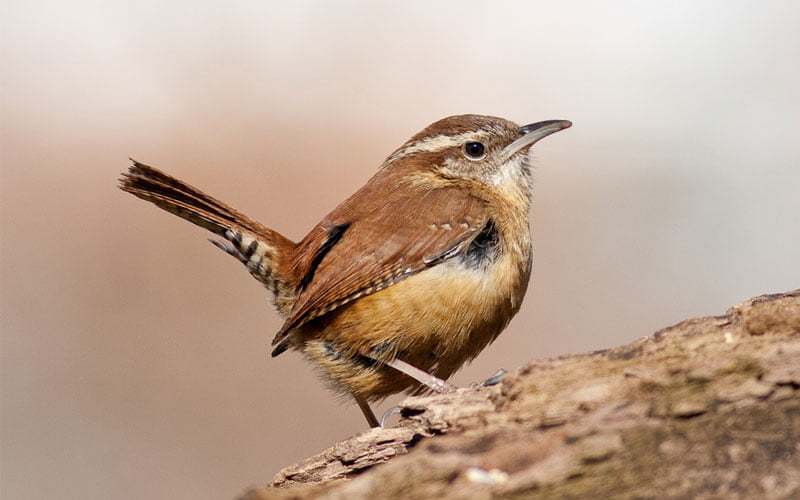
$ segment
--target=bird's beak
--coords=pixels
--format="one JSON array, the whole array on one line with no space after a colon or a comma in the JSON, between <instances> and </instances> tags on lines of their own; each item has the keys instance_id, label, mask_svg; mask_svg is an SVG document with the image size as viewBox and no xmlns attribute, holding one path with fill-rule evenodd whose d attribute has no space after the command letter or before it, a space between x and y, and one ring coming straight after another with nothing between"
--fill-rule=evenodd
<instances>
[{"instance_id":1,"label":"bird's beak","mask_svg":"<svg viewBox=\"0 0 800 500\"><path fill-rule=\"evenodd\" d=\"M520 137L504 148L501 153L501 157L505 160L509 158L518 152L531 146L543 138L561 130L568 128L572 125L572 122L565 120L549 120L526 125L519 128Z\"/></svg>"}]
</instances>

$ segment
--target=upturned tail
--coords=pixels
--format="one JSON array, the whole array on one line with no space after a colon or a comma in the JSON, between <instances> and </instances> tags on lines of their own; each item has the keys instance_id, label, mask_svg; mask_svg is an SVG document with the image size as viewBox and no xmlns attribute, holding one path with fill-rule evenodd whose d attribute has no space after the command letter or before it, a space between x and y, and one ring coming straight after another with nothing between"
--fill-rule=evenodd
<instances>
[{"instance_id":1,"label":"upturned tail","mask_svg":"<svg viewBox=\"0 0 800 500\"><path fill-rule=\"evenodd\" d=\"M281 315L286 316L291 308L294 298L294 287L281 272L281 259L295 244L290 240L188 184L150 166L132 160L133 164L120 180L119 188L152 203L167 211L221 236L225 241L209 240L214 244L243 263L254 277L273 293L273 302Z\"/></svg>"}]
</instances>

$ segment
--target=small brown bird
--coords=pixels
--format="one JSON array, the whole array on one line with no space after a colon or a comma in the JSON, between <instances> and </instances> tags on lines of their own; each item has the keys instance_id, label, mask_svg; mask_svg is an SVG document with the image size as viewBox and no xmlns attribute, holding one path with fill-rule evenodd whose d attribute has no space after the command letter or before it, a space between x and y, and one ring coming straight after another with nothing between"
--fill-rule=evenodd
<instances>
[{"instance_id":1,"label":"small brown bird","mask_svg":"<svg viewBox=\"0 0 800 500\"><path fill-rule=\"evenodd\" d=\"M452 116L431 124L390 155L369 182L320 221L298 244L176 178L135 161L120 181L120 188L225 238L212 243L242 262L251 274L271 292L275 307L285 322L272 341L274 357L291 348L302 352L334 390L352 395L372 427L379 424L367 403L404 390L450 392L455 389L444 381L496 338L519 309L528 284L532 261L531 236L528 219L532 185L528 148L542 138L572 125L568 120L552 120L520 126L501 118L477 115Z\"/></svg>"}]
</instances>

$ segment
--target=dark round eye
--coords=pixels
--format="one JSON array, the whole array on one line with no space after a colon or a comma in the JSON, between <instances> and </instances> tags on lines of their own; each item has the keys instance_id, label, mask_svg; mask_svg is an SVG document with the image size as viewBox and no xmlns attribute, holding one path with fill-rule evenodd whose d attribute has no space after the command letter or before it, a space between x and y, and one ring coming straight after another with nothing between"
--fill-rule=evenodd
<instances>
[{"instance_id":1,"label":"dark round eye","mask_svg":"<svg viewBox=\"0 0 800 500\"><path fill-rule=\"evenodd\" d=\"M479 142L471 142L473 141L464 143L463 151L465 155L470 159L481 159L485 154L485 148L483 144Z\"/></svg>"}]
</instances>

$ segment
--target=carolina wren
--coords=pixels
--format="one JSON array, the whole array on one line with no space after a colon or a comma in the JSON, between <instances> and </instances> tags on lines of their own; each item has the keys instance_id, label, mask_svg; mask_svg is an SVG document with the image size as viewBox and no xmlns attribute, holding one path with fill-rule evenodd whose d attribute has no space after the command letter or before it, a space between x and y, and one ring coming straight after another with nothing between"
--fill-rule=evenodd
<instances>
[{"instance_id":1,"label":"carolina wren","mask_svg":"<svg viewBox=\"0 0 800 500\"><path fill-rule=\"evenodd\" d=\"M211 242L240 261L271 293L272 300L284 323L273 339L272 357L292 348L301 352L335 391L352 394L371 426L379 425L367 403L401 391L423 392L429 389L446 393L455 389L444 381L496 338L519 309L528 285L532 262L531 236L528 218L532 185L528 148L542 138L572 125L568 120L552 120L521 126L497 117L474 115L452 116L433 123L393 152L365 185L321 220L300 243L294 242L180 180L135 160L120 182L120 188L208 230L224 239Z\"/></svg>"}]
</instances>

